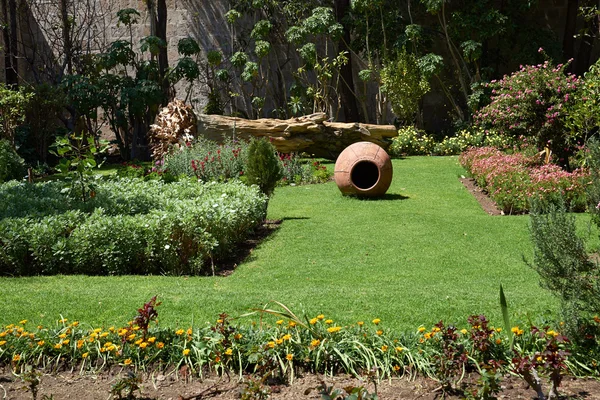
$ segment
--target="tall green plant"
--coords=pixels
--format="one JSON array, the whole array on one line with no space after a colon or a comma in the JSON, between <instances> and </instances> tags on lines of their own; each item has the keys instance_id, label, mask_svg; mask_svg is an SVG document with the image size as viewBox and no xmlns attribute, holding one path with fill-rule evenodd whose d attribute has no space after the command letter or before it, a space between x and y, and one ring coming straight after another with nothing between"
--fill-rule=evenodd
<instances>
[{"instance_id":1,"label":"tall green plant","mask_svg":"<svg viewBox=\"0 0 600 400\"><path fill-rule=\"evenodd\" d=\"M254 140L248 145L248 155L245 175L249 184L254 184L258 185L262 193L271 198L278 181L282 178L283 174L280 161L276 154L276 150L270 142L263 138Z\"/></svg>"}]
</instances>

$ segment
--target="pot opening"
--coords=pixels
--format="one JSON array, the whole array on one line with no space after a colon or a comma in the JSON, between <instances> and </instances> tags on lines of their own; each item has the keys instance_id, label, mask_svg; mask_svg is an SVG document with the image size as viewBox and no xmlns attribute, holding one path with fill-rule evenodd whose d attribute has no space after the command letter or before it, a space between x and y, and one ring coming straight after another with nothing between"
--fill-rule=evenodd
<instances>
[{"instance_id":1,"label":"pot opening","mask_svg":"<svg viewBox=\"0 0 600 400\"><path fill-rule=\"evenodd\" d=\"M367 190L371 188L376 185L379 180L380 176L379 170L376 164L370 161L360 161L353 166L351 173L351 180L353 185L357 188L361 190Z\"/></svg>"}]
</instances>

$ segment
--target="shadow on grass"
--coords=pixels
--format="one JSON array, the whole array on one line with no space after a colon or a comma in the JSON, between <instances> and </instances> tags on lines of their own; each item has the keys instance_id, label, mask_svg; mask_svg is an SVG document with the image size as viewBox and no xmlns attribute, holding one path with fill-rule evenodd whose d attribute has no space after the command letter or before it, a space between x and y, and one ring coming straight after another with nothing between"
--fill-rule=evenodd
<instances>
[{"instance_id":1,"label":"shadow on grass","mask_svg":"<svg viewBox=\"0 0 600 400\"><path fill-rule=\"evenodd\" d=\"M215 276L228 276L232 274L239 264L247 261L251 261L253 256L252 253L255 248L262 243L270 239L273 234L278 230L283 220L290 219L309 219L305 217L292 217L281 220L267 220L252 232L245 241L237 245L235 253L228 257L217 262L215 266L216 267Z\"/></svg>"},{"instance_id":2,"label":"shadow on grass","mask_svg":"<svg viewBox=\"0 0 600 400\"><path fill-rule=\"evenodd\" d=\"M405 200L410 198L410 197L395 193L386 193L386 194L380 197L367 197L349 196L355 198L362 201L388 201Z\"/></svg>"}]
</instances>

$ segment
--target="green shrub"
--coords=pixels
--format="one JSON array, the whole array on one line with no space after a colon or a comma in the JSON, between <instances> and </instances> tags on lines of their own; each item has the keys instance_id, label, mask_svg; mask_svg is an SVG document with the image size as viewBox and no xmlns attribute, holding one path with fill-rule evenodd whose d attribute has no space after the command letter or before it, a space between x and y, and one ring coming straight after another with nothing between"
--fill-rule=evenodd
<instances>
[{"instance_id":1,"label":"green shrub","mask_svg":"<svg viewBox=\"0 0 600 400\"><path fill-rule=\"evenodd\" d=\"M569 64L554 66L547 61L543 64L522 66L520 70L498 81L493 81L489 85L492 89L492 102L478 111L474 116L474 125L483 129L496 131L498 134L516 139L523 138L531 139L540 151L548 147L557 158L561 165L568 165L569 157L573 150L572 144L575 138L571 136L565 126L569 105L573 103L579 82L578 78L571 74L564 74Z\"/></svg>"},{"instance_id":2,"label":"green shrub","mask_svg":"<svg viewBox=\"0 0 600 400\"><path fill-rule=\"evenodd\" d=\"M580 138L584 141L593 135L598 133L600 126L600 59L590 67L590 68L581 81L573 102L569 104L566 117L565 126L571 131L571 135L575 137Z\"/></svg>"},{"instance_id":3,"label":"green shrub","mask_svg":"<svg viewBox=\"0 0 600 400\"><path fill-rule=\"evenodd\" d=\"M434 139L423 131L418 129L413 126L406 126L399 129L398 136L394 137L388 151L392 157L397 157L405 155L430 155L434 149L435 143Z\"/></svg>"},{"instance_id":4,"label":"green shrub","mask_svg":"<svg viewBox=\"0 0 600 400\"><path fill-rule=\"evenodd\" d=\"M0 186L0 269L3 274L24 275L66 273L82 273L95 275L163 273L174 274L195 274L203 272L207 260L225 257L233 251L236 243L240 242L266 215L266 198L255 188L248 187L240 182L200 184L188 181L166 184L160 181L119 180L99 183L95 197L87 201L66 197L59 183L28 184L12 182Z\"/></svg>"},{"instance_id":5,"label":"green shrub","mask_svg":"<svg viewBox=\"0 0 600 400\"><path fill-rule=\"evenodd\" d=\"M280 161L277 156L275 148L270 142L265 139L256 139L251 141L248 148L248 156L245 173L248 184L255 184L260 188L261 192L270 197L273 193L278 181L283 177L283 173Z\"/></svg>"},{"instance_id":6,"label":"green shrub","mask_svg":"<svg viewBox=\"0 0 600 400\"><path fill-rule=\"evenodd\" d=\"M596 262L591 261L587 253L585 243L577 234L575 215L567 213L564 205L548 207L538 207L530 214L530 229L532 241L534 245L534 255L532 267L539 273L541 286L549 290L560 299L562 314L566 332L573 338L579 341L585 340L590 334L590 329L598 328L592 321L592 317L600 312L600 282L598 278L600 271L600 265Z\"/></svg>"},{"instance_id":7,"label":"green shrub","mask_svg":"<svg viewBox=\"0 0 600 400\"><path fill-rule=\"evenodd\" d=\"M23 160L12 147L9 141L0 138L0 183L10 180L17 179L22 179L25 173L25 168Z\"/></svg>"}]
</instances>

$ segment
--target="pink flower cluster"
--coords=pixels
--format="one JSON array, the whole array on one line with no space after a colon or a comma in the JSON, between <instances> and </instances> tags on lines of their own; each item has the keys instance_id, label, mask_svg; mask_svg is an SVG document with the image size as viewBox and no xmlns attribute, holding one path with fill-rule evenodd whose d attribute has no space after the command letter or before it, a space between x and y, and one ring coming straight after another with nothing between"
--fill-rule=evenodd
<instances>
[{"instance_id":1,"label":"pink flower cluster","mask_svg":"<svg viewBox=\"0 0 600 400\"><path fill-rule=\"evenodd\" d=\"M461 155L459 159L462 166L469 171L480 186L487 191L492 198L505 213L514 214L528 211L534 199L543 202L554 202L564 198L568 206L581 211L585 206L585 196L586 188L590 183L590 173L586 170L580 169L569 172L554 164L541 164L540 157L536 155L528 156L523 153L505 154L494 148L472 148Z\"/></svg>"}]
</instances>

